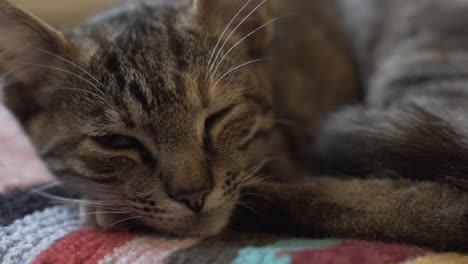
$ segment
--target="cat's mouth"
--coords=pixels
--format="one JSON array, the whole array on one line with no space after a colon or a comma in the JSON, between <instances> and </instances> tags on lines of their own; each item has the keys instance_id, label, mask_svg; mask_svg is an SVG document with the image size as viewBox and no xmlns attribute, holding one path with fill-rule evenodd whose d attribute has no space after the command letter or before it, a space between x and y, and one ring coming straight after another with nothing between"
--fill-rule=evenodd
<instances>
[{"instance_id":1,"label":"cat's mouth","mask_svg":"<svg viewBox=\"0 0 468 264\"><path fill-rule=\"evenodd\" d=\"M146 231L158 233L165 235L169 235L187 237L210 237L216 235L221 232L228 223L231 213L229 210L220 210L215 213L189 217L183 217L179 218L175 217L154 217L139 215L132 215L128 214L116 216L108 214L105 212L97 212L92 214L92 218L87 217L86 221L91 224L108 231L114 231L127 230L134 231L142 229Z\"/></svg>"},{"instance_id":2,"label":"cat's mouth","mask_svg":"<svg viewBox=\"0 0 468 264\"><path fill-rule=\"evenodd\" d=\"M192 211L183 210L184 207L174 207L171 209L159 209L135 210L115 210L116 212L109 212L109 208L99 208L94 206L83 204L81 209L82 215L87 223L109 231L128 230L133 231L142 228L146 231L156 232L165 235L169 235L189 237L209 237L219 234L227 225L236 203L226 202L218 207L213 208L201 213L188 213Z\"/></svg>"},{"instance_id":3,"label":"cat's mouth","mask_svg":"<svg viewBox=\"0 0 468 264\"><path fill-rule=\"evenodd\" d=\"M231 210L225 209L220 209L215 212L208 214L204 214L196 216L178 218L162 217L144 217L137 220L147 227L156 232L178 236L191 237L210 237L219 234L225 227L228 223L231 215Z\"/></svg>"}]
</instances>

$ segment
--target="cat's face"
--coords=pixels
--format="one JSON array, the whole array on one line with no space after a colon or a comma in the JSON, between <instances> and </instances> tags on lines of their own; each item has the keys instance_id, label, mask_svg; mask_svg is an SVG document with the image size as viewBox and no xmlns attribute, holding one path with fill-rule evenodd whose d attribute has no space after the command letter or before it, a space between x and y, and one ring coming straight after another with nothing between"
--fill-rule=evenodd
<instances>
[{"instance_id":1,"label":"cat's face","mask_svg":"<svg viewBox=\"0 0 468 264\"><path fill-rule=\"evenodd\" d=\"M219 1L201 0L196 3L158 7L150 5L129 5L94 19L64 35L12 7L4 1L0 1L0 71L4 85L3 93L6 105L20 118L42 157L46 160L50 168L66 181L80 188L92 202L86 204L87 209L99 225L109 228L120 220L129 217L160 231L184 235L213 235L225 226L236 203L240 189L258 176L258 172L273 153L273 132L274 122L271 93L262 59L270 36L270 29L266 26L247 38L242 38L268 21L268 7L260 1L252 1L242 9L244 3L231 3L236 1ZM239 10L239 14L221 39L224 29ZM231 35L230 32L252 11L251 15ZM214 49L219 40L219 47L228 41L219 54ZM123 212L122 217L106 213L110 211ZM226 55L227 50L240 43Z\"/></svg>"}]
</instances>

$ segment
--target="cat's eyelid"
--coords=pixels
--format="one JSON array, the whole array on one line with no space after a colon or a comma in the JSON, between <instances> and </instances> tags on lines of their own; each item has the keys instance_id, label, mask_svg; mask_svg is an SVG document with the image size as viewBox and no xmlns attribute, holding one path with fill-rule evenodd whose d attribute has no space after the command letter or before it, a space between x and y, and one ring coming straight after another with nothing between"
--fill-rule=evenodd
<instances>
[{"instance_id":1,"label":"cat's eyelid","mask_svg":"<svg viewBox=\"0 0 468 264\"><path fill-rule=\"evenodd\" d=\"M151 139L143 134L136 133L132 133L132 132L128 130L126 132L125 129L99 129L101 130L97 130L89 132L85 135L86 138L101 137L116 135L119 135L135 139L139 144L153 156L156 157L158 152L157 147L153 144L152 143Z\"/></svg>"},{"instance_id":2,"label":"cat's eyelid","mask_svg":"<svg viewBox=\"0 0 468 264\"><path fill-rule=\"evenodd\" d=\"M97 129L93 131L91 131L85 134L86 136L91 137L99 137L115 135L119 135L129 137L133 137L137 139L138 139L138 136L135 135L135 133L130 133L132 132L124 129L115 128L117 129L108 128L110 129Z\"/></svg>"},{"instance_id":3,"label":"cat's eyelid","mask_svg":"<svg viewBox=\"0 0 468 264\"><path fill-rule=\"evenodd\" d=\"M119 134L110 134L106 135L98 136L91 137L92 140L98 144L106 148L114 149L127 148L136 148L141 144L139 140L133 137L128 136Z\"/></svg>"},{"instance_id":4,"label":"cat's eyelid","mask_svg":"<svg viewBox=\"0 0 468 264\"><path fill-rule=\"evenodd\" d=\"M200 135L199 139L200 143L204 148L208 148L211 144L211 139L209 134L217 124L228 116L237 106L237 104L230 104L228 105L220 105L213 107L209 110L203 114L199 129L199 135Z\"/></svg>"},{"instance_id":5,"label":"cat's eyelid","mask_svg":"<svg viewBox=\"0 0 468 264\"><path fill-rule=\"evenodd\" d=\"M205 128L205 133L210 131L215 125L227 117L236 108L236 105L232 104L222 108L217 111L210 114L206 116L205 121L205 125L204 130Z\"/></svg>"},{"instance_id":6,"label":"cat's eyelid","mask_svg":"<svg viewBox=\"0 0 468 264\"><path fill-rule=\"evenodd\" d=\"M98 137L105 136L113 134L114 133L102 132L93 132L85 134L86 137Z\"/></svg>"},{"instance_id":7,"label":"cat's eyelid","mask_svg":"<svg viewBox=\"0 0 468 264\"><path fill-rule=\"evenodd\" d=\"M207 116L210 116L217 113L218 112L222 111L223 109L230 108L234 108L240 105L237 103L218 103L216 104L210 105L207 109L206 108Z\"/></svg>"},{"instance_id":8,"label":"cat's eyelid","mask_svg":"<svg viewBox=\"0 0 468 264\"><path fill-rule=\"evenodd\" d=\"M109 130L99 129L95 129L97 130L88 131L90 132L85 133L85 136L90 137L94 137L107 136L111 135L120 134L126 136L132 136L130 135L124 134L120 132L116 132Z\"/></svg>"}]
</instances>

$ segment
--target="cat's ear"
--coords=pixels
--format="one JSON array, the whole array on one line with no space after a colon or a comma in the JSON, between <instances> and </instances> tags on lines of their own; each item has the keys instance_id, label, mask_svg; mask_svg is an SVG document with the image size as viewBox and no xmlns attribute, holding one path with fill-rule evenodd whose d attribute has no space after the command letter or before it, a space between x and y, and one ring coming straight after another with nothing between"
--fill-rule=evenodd
<instances>
[{"instance_id":1,"label":"cat's ear","mask_svg":"<svg viewBox=\"0 0 468 264\"><path fill-rule=\"evenodd\" d=\"M58 56L63 56L68 45L64 36L50 26L31 15L21 10L4 0L0 0L0 100L4 102L18 117L22 118L38 104L37 99L41 94L47 85L45 85L51 78L55 77L52 69L57 66Z\"/></svg>"},{"instance_id":2,"label":"cat's ear","mask_svg":"<svg viewBox=\"0 0 468 264\"><path fill-rule=\"evenodd\" d=\"M237 29L231 37L235 40L240 40L245 37L245 42L253 52L257 52L262 51L271 40L273 31L272 22L272 9L270 0L195 0L195 11L198 21L204 29L206 29L216 37L220 37L224 34L224 38L229 37L234 29Z\"/></svg>"}]
</instances>

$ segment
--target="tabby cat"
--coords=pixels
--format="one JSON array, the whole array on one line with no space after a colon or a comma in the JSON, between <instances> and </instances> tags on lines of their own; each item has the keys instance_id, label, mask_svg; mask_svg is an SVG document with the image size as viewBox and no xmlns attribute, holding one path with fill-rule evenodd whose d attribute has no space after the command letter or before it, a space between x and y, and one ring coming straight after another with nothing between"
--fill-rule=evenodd
<instances>
[{"instance_id":1,"label":"tabby cat","mask_svg":"<svg viewBox=\"0 0 468 264\"><path fill-rule=\"evenodd\" d=\"M86 197L80 201L83 215L91 223L108 230L124 227L134 222L164 233L188 236L210 236L221 232L230 221L235 228L253 228L300 235L357 237L371 239L401 240L439 247L464 247L468 242L468 194L464 189L463 120L460 114L463 108L463 46L463 22L463 11L468 10L468 2L451 0L384 1L390 6L384 8L381 1L275 0L176 0L130 1L86 21L78 27L60 32L6 2L0 0L0 69L3 101L19 119L46 163L63 181L79 189ZM320 127L321 119L339 106L360 100L359 82L362 78L366 87L366 105L343 110L333 115ZM353 7L372 7L387 14L354 17ZM303 177L325 168L332 175L348 175L356 178ZM253 207L254 211L244 210L242 205ZM350 44L356 43L354 54Z\"/></svg>"}]
</instances>

